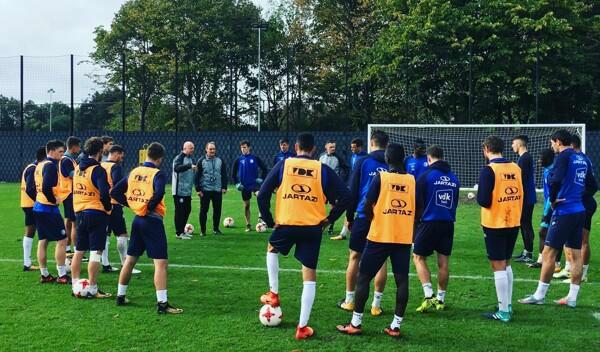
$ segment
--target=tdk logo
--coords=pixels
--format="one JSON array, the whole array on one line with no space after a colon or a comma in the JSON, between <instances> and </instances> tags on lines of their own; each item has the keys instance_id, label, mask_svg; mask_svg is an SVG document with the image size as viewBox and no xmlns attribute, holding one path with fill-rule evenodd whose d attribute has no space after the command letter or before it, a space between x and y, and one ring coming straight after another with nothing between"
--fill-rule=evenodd
<instances>
[{"instance_id":1,"label":"tdk logo","mask_svg":"<svg viewBox=\"0 0 600 352\"><path fill-rule=\"evenodd\" d=\"M516 180L516 174L512 173L514 174L503 174L504 181L505 180Z\"/></svg>"},{"instance_id":2,"label":"tdk logo","mask_svg":"<svg viewBox=\"0 0 600 352\"><path fill-rule=\"evenodd\" d=\"M395 184L390 184L390 190L394 192L398 192L405 193L408 191L408 187L407 185Z\"/></svg>"}]
</instances>

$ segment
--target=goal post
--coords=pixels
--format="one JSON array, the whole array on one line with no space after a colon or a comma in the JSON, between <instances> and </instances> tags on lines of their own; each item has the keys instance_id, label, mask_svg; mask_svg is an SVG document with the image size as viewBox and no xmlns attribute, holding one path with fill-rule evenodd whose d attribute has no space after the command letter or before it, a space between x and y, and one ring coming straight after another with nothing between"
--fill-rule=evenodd
<instances>
[{"instance_id":1,"label":"goal post","mask_svg":"<svg viewBox=\"0 0 600 352\"><path fill-rule=\"evenodd\" d=\"M462 190L474 190L478 181L479 171L486 164L481 148L481 144L488 135L495 135L503 139L505 143L503 156L516 162L519 157L511 148L513 138L519 135L526 135L529 139L528 150L531 154L535 162L536 188L541 189L542 185L542 169L537 162L542 149L550 148L550 136L559 129L565 129L581 138L583 151L585 152L586 138L586 124L509 124L505 125L497 124L486 125L462 124L436 125L432 124L368 124L368 141L373 130L381 130L389 135L390 143L398 143L403 145L407 156L413 153L413 145L416 139L420 138L428 145L437 145L443 148L445 157L460 180Z\"/></svg>"}]
</instances>

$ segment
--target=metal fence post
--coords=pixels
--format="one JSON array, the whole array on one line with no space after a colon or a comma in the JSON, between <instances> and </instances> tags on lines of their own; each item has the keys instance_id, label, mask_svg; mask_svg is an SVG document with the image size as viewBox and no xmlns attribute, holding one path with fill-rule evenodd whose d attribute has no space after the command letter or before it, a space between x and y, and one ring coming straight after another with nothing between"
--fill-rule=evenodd
<instances>
[{"instance_id":1,"label":"metal fence post","mask_svg":"<svg viewBox=\"0 0 600 352\"><path fill-rule=\"evenodd\" d=\"M74 131L74 56L72 53L70 56L70 126L69 131L70 135L73 135Z\"/></svg>"}]
</instances>

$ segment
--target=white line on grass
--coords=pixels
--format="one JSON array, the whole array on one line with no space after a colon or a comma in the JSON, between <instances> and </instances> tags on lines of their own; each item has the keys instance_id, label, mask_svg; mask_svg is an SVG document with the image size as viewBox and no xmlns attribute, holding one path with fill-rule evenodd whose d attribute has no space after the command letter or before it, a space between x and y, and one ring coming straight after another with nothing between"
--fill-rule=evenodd
<instances>
[{"instance_id":1,"label":"white line on grass","mask_svg":"<svg viewBox=\"0 0 600 352\"><path fill-rule=\"evenodd\" d=\"M169 263L169 267L173 268L192 269L218 270L231 271L250 271L265 272L267 268L259 267L249 267L227 266L204 265L192 264L183 264ZM494 280L493 276L461 275L451 275L450 279L467 280ZM340 270L336 270L318 269L318 274L344 274L347 272ZM538 279L532 279L516 278L514 282L520 282L537 283ZM301 269L280 268L279 272L287 272L300 273ZM22 262L22 260L20 259L0 258L0 262ZM143 266L152 267L153 263L139 263L135 266ZM595 286L600 283L586 283L586 286L591 285ZM414 273L410 273L409 276L418 276ZM388 276L393 276L393 273L389 273ZM49 263L54 262L49 259Z\"/></svg>"}]
</instances>

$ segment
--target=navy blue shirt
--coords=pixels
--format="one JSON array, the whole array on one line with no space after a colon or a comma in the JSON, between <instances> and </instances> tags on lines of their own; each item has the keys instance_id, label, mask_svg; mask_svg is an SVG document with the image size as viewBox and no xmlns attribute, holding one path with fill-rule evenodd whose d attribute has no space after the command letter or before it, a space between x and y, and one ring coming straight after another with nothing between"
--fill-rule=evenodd
<instances>
[{"instance_id":1,"label":"navy blue shirt","mask_svg":"<svg viewBox=\"0 0 600 352\"><path fill-rule=\"evenodd\" d=\"M460 184L458 178L451 172L450 165L445 161L440 160L430 165L426 171L418 178L416 186L416 193L417 213L421 214L420 221L425 222L439 221L454 222L456 218L456 211L458 203Z\"/></svg>"},{"instance_id":2,"label":"navy blue shirt","mask_svg":"<svg viewBox=\"0 0 600 352\"><path fill-rule=\"evenodd\" d=\"M23 175L25 182L25 187L26 185L25 191L30 198L34 200L36 199L37 193L36 187L35 184L35 177L34 177L36 166L39 163L36 161L31 164L35 165L28 168L24 171L24 175Z\"/></svg>"},{"instance_id":3,"label":"navy blue shirt","mask_svg":"<svg viewBox=\"0 0 600 352\"><path fill-rule=\"evenodd\" d=\"M92 184L97 188L100 194L100 200L104 206L105 210L110 211L112 207L111 205L109 191L110 191L110 187L108 183L107 174L105 169L101 167L99 162L93 158L85 157L87 158L82 158L79 166L80 170L84 171L88 168L96 165L92 172L91 177ZM84 210L85 213L98 213L98 210Z\"/></svg>"},{"instance_id":4,"label":"navy blue shirt","mask_svg":"<svg viewBox=\"0 0 600 352\"><path fill-rule=\"evenodd\" d=\"M415 158L413 154L405 159L405 164L404 162L406 172L415 176L415 179L418 179L423 172L427 169L428 165L426 156Z\"/></svg>"},{"instance_id":5,"label":"navy blue shirt","mask_svg":"<svg viewBox=\"0 0 600 352\"><path fill-rule=\"evenodd\" d=\"M587 184L592 182L592 173L589 172L588 165L584 157L571 148L567 148L558 154L555 160L553 169L549 177L550 197L550 202L553 203L559 198L564 200L554 205L554 215L564 215L582 212L585 210L583 203L583 196Z\"/></svg>"},{"instance_id":6,"label":"navy blue shirt","mask_svg":"<svg viewBox=\"0 0 600 352\"><path fill-rule=\"evenodd\" d=\"M362 150L358 153L352 153L351 159L350 161L351 171L353 172L355 168L355 166L358 160L367 155L368 155L366 151Z\"/></svg>"},{"instance_id":7,"label":"navy blue shirt","mask_svg":"<svg viewBox=\"0 0 600 352\"><path fill-rule=\"evenodd\" d=\"M480 206L487 208L491 207L493 199L492 200L495 183L495 176L494 172L490 166L488 164L482 168L480 172L478 188L477 197L477 201ZM490 160L490 163L510 163L511 161L505 158L501 157Z\"/></svg>"},{"instance_id":8,"label":"navy blue shirt","mask_svg":"<svg viewBox=\"0 0 600 352\"><path fill-rule=\"evenodd\" d=\"M273 162L273 166L277 164L279 162L287 159L291 157L295 157L296 155L293 151L289 150L286 152L279 151L275 156Z\"/></svg>"},{"instance_id":9,"label":"navy blue shirt","mask_svg":"<svg viewBox=\"0 0 600 352\"><path fill-rule=\"evenodd\" d=\"M242 155L237 159L235 161L233 165L232 176L235 184L241 183L245 190L253 191L259 188L259 186L256 182L256 180L259 176L259 167L261 171L261 178L265 179L267 172L267 167L261 159L251 153L246 155Z\"/></svg>"},{"instance_id":10,"label":"navy blue shirt","mask_svg":"<svg viewBox=\"0 0 600 352\"><path fill-rule=\"evenodd\" d=\"M361 218L365 218L364 209L366 199L366 195L373 179L379 172L388 170L388 166L385 162L385 150L379 150L372 152L366 156L358 160L356 163L350 179L350 186L351 198L346 217L349 222L353 222L355 212L357 212L357 217Z\"/></svg>"},{"instance_id":11,"label":"navy blue shirt","mask_svg":"<svg viewBox=\"0 0 600 352\"><path fill-rule=\"evenodd\" d=\"M524 187L524 198L523 200L525 205L530 205L535 204L537 200L535 186L535 171L533 158L529 152L526 152L519 156L517 164L521 169L522 178L522 182Z\"/></svg>"},{"instance_id":12,"label":"navy blue shirt","mask_svg":"<svg viewBox=\"0 0 600 352\"><path fill-rule=\"evenodd\" d=\"M350 201L350 193L347 187L342 180L328 165L321 164L321 179L323 191L328 202L333 205L327 218L329 222L333 222L339 218L347 208ZM269 227L274 227L274 222L270 207L271 194L278 188L282 180L285 160L276 164L274 168L270 171L261 187L257 197L257 201L262 218ZM298 158L311 159L309 156L297 156Z\"/></svg>"},{"instance_id":13,"label":"navy blue shirt","mask_svg":"<svg viewBox=\"0 0 600 352\"><path fill-rule=\"evenodd\" d=\"M593 167L590 159L584 153L580 152L578 154L584 157L588 167L588 171L591 175L590 180L586 184L585 190L584 192L582 201L586 211L591 212L595 212L596 208L597 208L597 204L594 198L594 194L598 191L598 185L593 171Z\"/></svg>"},{"instance_id":14,"label":"navy blue shirt","mask_svg":"<svg viewBox=\"0 0 600 352\"><path fill-rule=\"evenodd\" d=\"M154 193L148 203L148 212L152 212L164 197L167 180L167 176L164 172L159 170L153 180L153 187ZM128 177L124 177L119 182L115 184L110 192L110 196L122 205L128 206L127 200L125 194L127 192L128 182ZM157 168L156 164L149 162L144 162L142 166L153 168Z\"/></svg>"}]
</instances>

